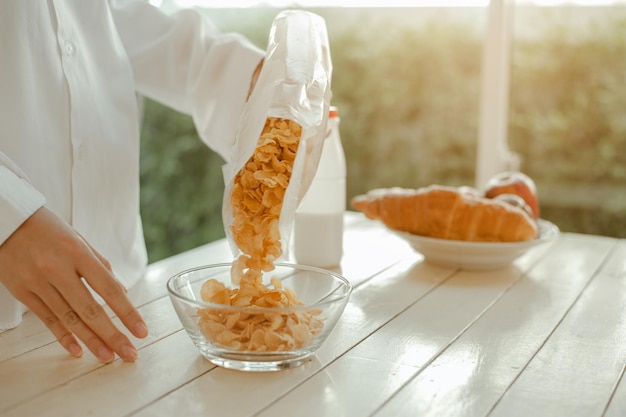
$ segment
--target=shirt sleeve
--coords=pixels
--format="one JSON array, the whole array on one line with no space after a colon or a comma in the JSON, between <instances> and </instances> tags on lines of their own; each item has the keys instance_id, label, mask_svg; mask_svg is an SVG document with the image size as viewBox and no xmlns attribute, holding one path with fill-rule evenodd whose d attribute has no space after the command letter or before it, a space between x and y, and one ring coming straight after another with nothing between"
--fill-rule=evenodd
<instances>
[{"instance_id":1,"label":"shirt sleeve","mask_svg":"<svg viewBox=\"0 0 626 417\"><path fill-rule=\"evenodd\" d=\"M252 73L266 53L238 34L221 33L199 10L187 9L170 14L166 13L144 1L126 1L112 4L112 13L121 39L131 64L138 92L145 96L160 102L178 111L191 115L201 139L225 159L229 157L243 107L247 99Z\"/></svg>"},{"instance_id":2,"label":"shirt sleeve","mask_svg":"<svg viewBox=\"0 0 626 417\"><path fill-rule=\"evenodd\" d=\"M7 156L0 151L0 246L4 243L32 214L46 203L45 197L30 184L22 170L17 167ZM0 333L18 326L22 321L22 316L28 309L16 299L12 295L5 287L0 284Z\"/></svg>"},{"instance_id":3,"label":"shirt sleeve","mask_svg":"<svg viewBox=\"0 0 626 417\"><path fill-rule=\"evenodd\" d=\"M0 245L12 235L14 231L36 211L46 203L45 197L28 182L24 173L8 158L0 151Z\"/></svg>"}]
</instances>

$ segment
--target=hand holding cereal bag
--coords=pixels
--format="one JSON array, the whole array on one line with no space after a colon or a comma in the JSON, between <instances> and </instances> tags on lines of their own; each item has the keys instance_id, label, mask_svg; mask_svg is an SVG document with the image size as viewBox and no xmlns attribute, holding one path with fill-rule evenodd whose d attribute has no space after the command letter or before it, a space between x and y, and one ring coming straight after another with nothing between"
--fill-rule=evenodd
<instances>
[{"instance_id":1,"label":"hand holding cereal bag","mask_svg":"<svg viewBox=\"0 0 626 417\"><path fill-rule=\"evenodd\" d=\"M326 28L323 18L309 12L293 10L280 13L272 24L264 64L254 89L244 109L232 156L229 163L224 166L225 190L223 205L223 216L226 235L237 258L233 268L233 281L237 284L248 274L247 284L260 283L262 272L274 269L274 262L287 253L289 237L296 210L311 182L317 168L325 134L331 91L330 85L332 69Z\"/></svg>"}]
</instances>

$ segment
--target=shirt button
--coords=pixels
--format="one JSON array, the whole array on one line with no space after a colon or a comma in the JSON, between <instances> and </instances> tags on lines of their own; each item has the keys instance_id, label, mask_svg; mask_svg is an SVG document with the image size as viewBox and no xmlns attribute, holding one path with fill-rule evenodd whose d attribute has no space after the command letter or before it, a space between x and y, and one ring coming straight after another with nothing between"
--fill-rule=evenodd
<instances>
[{"instance_id":1,"label":"shirt button","mask_svg":"<svg viewBox=\"0 0 626 417\"><path fill-rule=\"evenodd\" d=\"M84 159L85 149L84 150L84 146L82 143L78 145L76 149L76 158L77 160L81 160Z\"/></svg>"},{"instance_id":2,"label":"shirt button","mask_svg":"<svg viewBox=\"0 0 626 417\"><path fill-rule=\"evenodd\" d=\"M64 46L65 55L69 56L73 56L75 53L76 48L75 47L73 43L69 41L65 41Z\"/></svg>"}]
</instances>

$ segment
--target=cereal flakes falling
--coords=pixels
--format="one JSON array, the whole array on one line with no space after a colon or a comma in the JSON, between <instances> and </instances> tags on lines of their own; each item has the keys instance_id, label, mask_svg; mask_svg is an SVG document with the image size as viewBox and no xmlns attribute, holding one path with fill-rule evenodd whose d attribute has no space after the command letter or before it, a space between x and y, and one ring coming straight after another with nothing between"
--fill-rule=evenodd
<instances>
[{"instance_id":1,"label":"cereal flakes falling","mask_svg":"<svg viewBox=\"0 0 626 417\"><path fill-rule=\"evenodd\" d=\"M323 322L317 316L322 312L318 310L307 310L284 312L277 310L262 311L264 307L288 307L302 304L293 290L283 289L281 280L272 277L273 290L262 284L263 272L274 270L274 263L282 254L279 226L279 219L285 194L291 175L302 132L301 126L296 122L286 119L268 117L254 152L235 178L230 200L234 220L230 227L234 241L242 253L233 264L231 272L232 283L240 287L231 289L214 279L207 280L202 287L201 296L203 301L230 306L258 306L259 311L239 312L228 309L208 308L199 310L201 331L212 343L224 348L241 351L287 351L304 347L322 330Z\"/></svg>"},{"instance_id":2,"label":"cereal flakes falling","mask_svg":"<svg viewBox=\"0 0 626 417\"><path fill-rule=\"evenodd\" d=\"M268 117L253 154L241 170L236 175L230 200L234 220L230 227L235 244L247 258L247 263L241 266L255 270L272 271L274 261L282 255L279 227L279 218L285 193L292 173L295 156L299 146L302 129L300 125L290 120Z\"/></svg>"}]
</instances>

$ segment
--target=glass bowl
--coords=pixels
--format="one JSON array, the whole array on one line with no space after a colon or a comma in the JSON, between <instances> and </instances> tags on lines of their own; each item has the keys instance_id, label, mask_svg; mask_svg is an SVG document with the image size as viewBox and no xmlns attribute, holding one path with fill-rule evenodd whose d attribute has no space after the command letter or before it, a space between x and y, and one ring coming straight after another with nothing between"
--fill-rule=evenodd
<instances>
[{"instance_id":1,"label":"glass bowl","mask_svg":"<svg viewBox=\"0 0 626 417\"><path fill-rule=\"evenodd\" d=\"M334 272L307 266L284 263L278 263L273 271L263 273L263 284L270 290L276 290L296 296L300 304L284 307L237 306L202 301L201 290L207 280L215 280L230 290L237 288L231 281L231 262L198 267L180 272L168 280L167 287L172 304L185 330L201 354L214 364L222 367L246 371L275 371L301 365L315 353L331 332L347 304L352 288L348 280Z\"/></svg>"}]
</instances>

